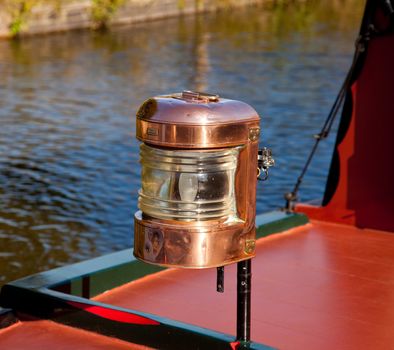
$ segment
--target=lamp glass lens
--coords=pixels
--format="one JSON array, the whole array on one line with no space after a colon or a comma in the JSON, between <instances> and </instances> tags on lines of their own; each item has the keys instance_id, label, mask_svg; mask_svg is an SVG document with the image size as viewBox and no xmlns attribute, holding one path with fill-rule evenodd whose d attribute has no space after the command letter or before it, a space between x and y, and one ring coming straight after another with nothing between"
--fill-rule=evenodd
<instances>
[{"instance_id":1,"label":"lamp glass lens","mask_svg":"<svg viewBox=\"0 0 394 350\"><path fill-rule=\"evenodd\" d=\"M166 150L155 148L142 144L141 149L142 179L142 187L139 193L139 207L143 213L156 218L178 220L205 220L230 216L236 217L236 206L234 186L234 178L238 160L239 148L222 149L211 151Z\"/></svg>"}]
</instances>

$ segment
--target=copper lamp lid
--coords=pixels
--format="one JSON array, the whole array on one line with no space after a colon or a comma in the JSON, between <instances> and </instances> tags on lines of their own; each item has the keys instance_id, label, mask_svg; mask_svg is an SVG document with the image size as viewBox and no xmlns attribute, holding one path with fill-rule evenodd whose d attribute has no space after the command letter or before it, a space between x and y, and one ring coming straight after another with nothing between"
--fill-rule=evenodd
<instances>
[{"instance_id":1,"label":"copper lamp lid","mask_svg":"<svg viewBox=\"0 0 394 350\"><path fill-rule=\"evenodd\" d=\"M259 117L256 111L249 105L239 101L221 98L217 95L187 91L184 92L150 98L143 103L137 113L137 138L141 141L155 145L182 148L205 148L233 146L243 144L252 138L259 138Z\"/></svg>"}]
</instances>

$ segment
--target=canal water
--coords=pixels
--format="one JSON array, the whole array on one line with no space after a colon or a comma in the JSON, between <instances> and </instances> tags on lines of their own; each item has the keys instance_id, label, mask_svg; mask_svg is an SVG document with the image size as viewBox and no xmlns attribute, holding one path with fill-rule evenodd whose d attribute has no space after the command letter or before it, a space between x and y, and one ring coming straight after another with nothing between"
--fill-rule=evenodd
<instances>
[{"instance_id":1,"label":"canal water","mask_svg":"<svg viewBox=\"0 0 394 350\"><path fill-rule=\"evenodd\" d=\"M361 15L363 1L349 0L345 1L313 1L287 7L275 6L268 8L256 7L210 14L169 19L99 32L81 31L0 42L0 284L32 273L67 264L132 246L133 214L137 208L137 193L139 186L138 142L135 138L135 113L140 103L151 96L189 89L217 93L224 97L242 100L252 105L262 117L261 144L272 148L277 163L267 182L258 184L257 212L262 212L280 207L284 204L283 194L292 188L314 141L312 135L319 131L350 64ZM322 144L299 194L304 201L322 197L334 137Z\"/></svg>"}]
</instances>

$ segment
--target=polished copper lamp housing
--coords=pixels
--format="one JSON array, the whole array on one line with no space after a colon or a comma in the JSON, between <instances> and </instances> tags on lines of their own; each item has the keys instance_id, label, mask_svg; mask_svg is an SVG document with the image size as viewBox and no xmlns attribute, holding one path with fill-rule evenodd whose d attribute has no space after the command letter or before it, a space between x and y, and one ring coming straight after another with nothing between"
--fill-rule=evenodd
<instances>
[{"instance_id":1,"label":"polished copper lamp housing","mask_svg":"<svg viewBox=\"0 0 394 350\"><path fill-rule=\"evenodd\" d=\"M199 268L217 267L252 258L255 253L255 230L256 186L258 167L258 141L260 132L259 117L256 111L249 105L239 101L220 98L216 95L186 91L185 92L151 98L144 102L137 112L137 137L142 143L140 147L140 157L142 169L142 185L138 199L139 210L135 215L134 254L137 258L149 263L172 267Z\"/></svg>"}]
</instances>

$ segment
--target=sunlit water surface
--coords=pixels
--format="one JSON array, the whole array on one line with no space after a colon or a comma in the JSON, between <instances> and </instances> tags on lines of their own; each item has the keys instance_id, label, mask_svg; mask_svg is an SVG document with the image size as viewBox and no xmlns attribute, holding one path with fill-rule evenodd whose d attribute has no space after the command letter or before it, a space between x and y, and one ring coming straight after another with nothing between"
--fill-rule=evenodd
<instances>
[{"instance_id":1,"label":"sunlit water surface","mask_svg":"<svg viewBox=\"0 0 394 350\"><path fill-rule=\"evenodd\" d=\"M262 117L262 144L272 148L276 161L268 182L258 184L257 212L262 212L283 206L283 193L291 189L313 143L312 135L318 131L324 120L350 64L362 9L358 1L327 1L319 5L270 9L254 8L194 17L177 18L114 29L106 33L83 31L0 42L0 284L28 274L126 248L132 247L133 213L137 208L137 193L139 186L138 142L135 138L135 112L142 101L151 96L189 89L217 93L224 97L242 100L252 105ZM334 137L322 144L302 187L301 199L305 201L322 197Z\"/></svg>"}]
</instances>

